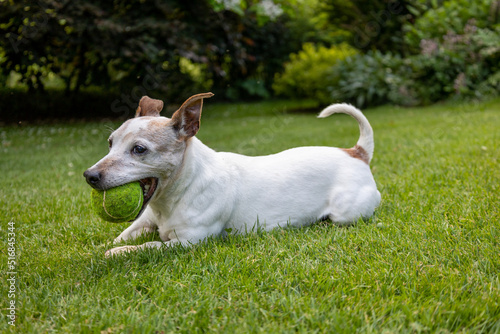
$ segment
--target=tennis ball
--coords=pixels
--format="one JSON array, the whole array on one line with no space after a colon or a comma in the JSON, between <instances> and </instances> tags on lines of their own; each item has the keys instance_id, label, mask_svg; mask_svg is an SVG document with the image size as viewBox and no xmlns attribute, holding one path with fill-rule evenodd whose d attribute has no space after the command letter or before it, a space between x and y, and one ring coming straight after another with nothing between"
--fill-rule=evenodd
<instances>
[{"instance_id":1,"label":"tennis ball","mask_svg":"<svg viewBox=\"0 0 500 334\"><path fill-rule=\"evenodd\" d=\"M142 207L144 198L143 197L143 192L139 182L133 182L112 188L105 191L93 189L91 193L91 203L94 210L97 215L104 220L111 222L118 223L130 221L136 218Z\"/></svg>"}]
</instances>

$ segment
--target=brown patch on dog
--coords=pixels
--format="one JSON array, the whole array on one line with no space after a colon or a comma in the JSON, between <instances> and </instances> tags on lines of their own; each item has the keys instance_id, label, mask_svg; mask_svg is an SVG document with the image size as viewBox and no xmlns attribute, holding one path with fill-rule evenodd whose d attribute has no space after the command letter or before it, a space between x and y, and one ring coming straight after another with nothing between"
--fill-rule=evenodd
<instances>
[{"instance_id":1,"label":"brown patch on dog","mask_svg":"<svg viewBox=\"0 0 500 334\"><path fill-rule=\"evenodd\" d=\"M367 164L369 164L369 158L368 154L364 148L358 145L357 145L352 148L348 149L341 149L352 157L360 160L366 163Z\"/></svg>"},{"instance_id":2,"label":"brown patch on dog","mask_svg":"<svg viewBox=\"0 0 500 334\"><path fill-rule=\"evenodd\" d=\"M171 119L166 118L160 118L154 119L149 120L146 127L141 129L140 135L146 138L151 141L155 142L159 142L161 137L162 137L168 132L173 132Z\"/></svg>"},{"instance_id":3,"label":"brown patch on dog","mask_svg":"<svg viewBox=\"0 0 500 334\"><path fill-rule=\"evenodd\" d=\"M171 120L167 118L160 118L156 119L152 119L148 121L148 131L154 132L158 131L162 131L171 124Z\"/></svg>"},{"instance_id":4,"label":"brown patch on dog","mask_svg":"<svg viewBox=\"0 0 500 334\"><path fill-rule=\"evenodd\" d=\"M139 102L139 105L136 111L135 117L148 116L153 116L157 117L160 116L160 113L163 108L164 103L161 100L153 99L147 96L143 96Z\"/></svg>"}]
</instances>

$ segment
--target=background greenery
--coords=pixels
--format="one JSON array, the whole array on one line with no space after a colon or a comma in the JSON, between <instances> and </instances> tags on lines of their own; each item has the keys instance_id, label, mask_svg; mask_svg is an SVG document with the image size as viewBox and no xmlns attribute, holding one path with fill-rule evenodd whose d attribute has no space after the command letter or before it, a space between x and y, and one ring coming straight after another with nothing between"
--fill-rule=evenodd
<instances>
[{"instance_id":1,"label":"background greenery","mask_svg":"<svg viewBox=\"0 0 500 334\"><path fill-rule=\"evenodd\" d=\"M1 280L0 330L27 333L55 332L116 333L155 332L295 332L500 333L499 139L500 45L500 2L492 0L323 0L202 0L196 1L0 0L0 218L0 235L6 235L9 221L15 224L18 263L16 328L8 327L6 315L8 281ZM134 111L142 94L166 100L165 116L192 94L210 90L217 94L205 107L200 138L213 149L253 155L274 153L294 146L319 145L351 147L360 135L353 119L338 115L321 121L309 113L331 102L350 102L361 107L385 106L365 110L376 135L376 154L371 166L383 199L373 219L350 228L338 228L325 221L309 227L211 239L193 247L143 251L108 261L102 255L125 226L100 222L89 210L89 191L81 173L107 152L107 135ZM7 240L2 238L1 269L5 273ZM155 235L147 235L136 243L159 238Z\"/></svg>"},{"instance_id":2,"label":"background greenery","mask_svg":"<svg viewBox=\"0 0 500 334\"><path fill-rule=\"evenodd\" d=\"M104 252L111 247L110 242L127 226L102 222L91 211L89 204L90 190L81 173L107 152L107 135L120 123L110 122L3 127L1 133L0 216L15 223L18 258L18 286L16 331L20 333L135 333L139 332L310 333L396 332L401 333L500 333L500 251L499 144L500 100L478 104L450 104L421 108L384 107L365 111L375 131L376 146L372 169L382 195L382 202L373 219L349 228L339 228L325 221L306 228L277 230L221 239L213 238L193 247L143 251L112 259L104 259ZM296 110L310 108L310 103L274 102L221 105L206 103L199 138L212 148L250 154L271 154L293 146L316 145L351 147L359 136L358 126L351 117L338 115L323 120ZM0 332L10 330L3 310L0 314ZM0 283L4 310L8 282L3 278ZM7 254L3 250L0 257L3 272ZM135 242L158 239L156 234ZM6 235L6 225L2 223L0 235Z\"/></svg>"},{"instance_id":3,"label":"background greenery","mask_svg":"<svg viewBox=\"0 0 500 334\"><path fill-rule=\"evenodd\" d=\"M500 87L500 4L494 0L371 0L302 0L284 1L278 0L120 1L77 0L71 1L40 0L35 3L28 1L1 0L0 5L0 81L4 89L0 91L0 112L4 122L32 119L90 117L83 101L95 99L103 102L93 107L93 113L106 117L120 117L134 109L140 97L147 94L161 97L171 103L179 103L194 92L211 91L229 100L268 99L277 95L292 98L313 98L323 105L338 101L353 103L361 107L390 103L404 106L426 104L448 99L469 100L485 99L497 95ZM32 100L39 101L34 109L31 105Z\"/></svg>"},{"instance_id":4,"label":"background greenery","mask_svg":"<svg viewBox=\"0 0 500 334\"><path fill-rule=\"evenodd\" d=\"M330 14L332 20L348 31L347 41L361 51L353 55L336 57L337 61L319 62L310 69L319 69L329 64L329 71L317 71L315 77L316 86L323 87L314 94L306 93L299 96L313 97L326 104L332 101L348 101L360 107L371 106L390 103L400 105L424 105L451 98L456 100L481 99L499 94L500 86L500 5L498 1L484 0L471 2L465 1L345 1L329 0L322 5ZM315 59L303 49L287 64L283 75L277 74L276 92L292 97L297 95L293 85L284 91L281 82L290 82L290 70L302 62Z\"/></svg>"}]
</instances>

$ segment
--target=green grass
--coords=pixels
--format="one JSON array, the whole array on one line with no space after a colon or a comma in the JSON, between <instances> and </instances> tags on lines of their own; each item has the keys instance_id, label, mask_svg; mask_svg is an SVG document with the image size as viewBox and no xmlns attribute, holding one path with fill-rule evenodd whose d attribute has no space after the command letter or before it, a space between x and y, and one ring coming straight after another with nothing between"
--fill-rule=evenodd
<instances>
[{"instance_id":1,"label":"green grass","mask_svg":"<svg viewBox=\"0 0 500 334\"><path fill-rule=\"evenodd\" d=\"M75 333L159 333L180 332L271 333L275 332L344 333L500 332L500 193L499 150L500 100L479 104L450 104L408 109L384 107L365 111L375 131L376 146L372 169L383 199L374 219L349 228L340 228L324 222L305 228L260 232L223 239L213 238L191 248L176 247L169 250L148 250L113 259L104 259L104 252L126 225L101 222L90 212L89 189L82 176L83 171L107 153L106 137L117 123L68 124L14 127L0 129L1 150L0 207L2 246L0 256L2 273L7 271L7 222L15 223L17 260L16 327L8 326L8 275L2 275L0 331L13 330L24 333L60 332ZM206 102L199 138L212 148L250 154L269 154L291 147L309 145L354 146L359 134L355 121L347 116L335 115L327 119L316 119L313 114L290 112L298 104L278 102L234 105L214 105ZM136 242L158 239L158 235L149 235Z\"/></svg>"}]
</instances>

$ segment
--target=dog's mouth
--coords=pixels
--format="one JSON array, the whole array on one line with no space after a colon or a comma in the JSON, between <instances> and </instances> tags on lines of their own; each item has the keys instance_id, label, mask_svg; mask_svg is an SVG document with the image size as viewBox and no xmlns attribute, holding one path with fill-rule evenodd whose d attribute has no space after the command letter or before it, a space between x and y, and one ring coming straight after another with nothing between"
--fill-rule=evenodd
<instances>
[{"instance_id":1,"label":"dog's mouth","mask_svg":"<svg viewBox=\"0 0 500 334\"><path fill-rule=\"evenodd\" d=\"M134 220L138 218L144 211L147 206L147 205L153 196L157 188L158 184L158 179L153 177L149 177L151 178L146 178L139 180L139 182L143 192L143 204L141 209L139 213L135 219Z\"/></svg>"}]
</instances>

